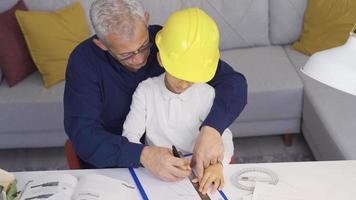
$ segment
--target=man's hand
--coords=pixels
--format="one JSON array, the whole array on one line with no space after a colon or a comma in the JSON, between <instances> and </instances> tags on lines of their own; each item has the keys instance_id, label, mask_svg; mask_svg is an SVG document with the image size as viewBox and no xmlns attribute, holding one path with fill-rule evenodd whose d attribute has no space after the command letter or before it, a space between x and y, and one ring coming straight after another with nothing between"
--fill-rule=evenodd
<instances>
[{"instance_id":1,"label":"man's hand","mask_svg":"<svg viewBox=\"0 0 356 200\"><path fill-rule=\"evenodd\" d=\"M224 149L222 139L220 133L215 129L211 127L207 126L203 126L196 141L194 149L192 162L192 166L195 167L197 177L200 183L204 172L204 168L206 168L210 165L212 164L213 165L223 160L224 153Z\"/></svg>"},{"instance_id":2,"label":"man's hand","mask_svg":"<svg viewBox=\"0 0 356 200\"><path fill-rule=\"evenodd\" d=\"M173 156L171 150L167 148L150 146L146 146L142 151L140 159L141 164L147 169L154 175L162 180L167 181L177 181L181 180L190 175L191 171L190 164L189 160L182 158L178 158Z\"/></svg>"}]
</instances>

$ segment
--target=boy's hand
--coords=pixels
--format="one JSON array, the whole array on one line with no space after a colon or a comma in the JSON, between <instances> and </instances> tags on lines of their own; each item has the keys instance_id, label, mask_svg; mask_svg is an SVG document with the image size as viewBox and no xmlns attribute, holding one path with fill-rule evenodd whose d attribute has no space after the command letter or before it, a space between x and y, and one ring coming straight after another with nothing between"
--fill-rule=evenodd
<instances>
[{"instance_id":1,"label":"boy's hand","mask_svg":"<svg viewBox=\"0 0 356 200\"><path fill-rule=\"evenodd\" d=\"M204 194L206 194L208 190L210 185L213 184L213 189L212 191L213 193L217 190L221 190L223 188L224 184L223 167L221 163L220 162L213 165L208 166L204 171L204 174L200 182L199 191L203 193Z\"/></svg>"}]
</instances>

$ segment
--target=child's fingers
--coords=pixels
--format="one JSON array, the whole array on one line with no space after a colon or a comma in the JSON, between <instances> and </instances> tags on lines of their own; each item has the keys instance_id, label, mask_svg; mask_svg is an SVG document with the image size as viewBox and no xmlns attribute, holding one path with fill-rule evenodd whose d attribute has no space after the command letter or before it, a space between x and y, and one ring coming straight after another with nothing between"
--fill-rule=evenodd
<instances>
[{"instance_id":1,"label":"child's fingers","mask_svg":"<svg viewBox=\"0 0 356 200\"><path fill-rule=\"evenodd\" d=\"M205 185L209 178L209 175L206 173L205 173L202 178L200 182L199 183L199 191L202 192Z\"/></svg>"},{"instance_id":2,"label":"child's fingers","mask_svg":"<svg viewBox=\"0 0 356 200\"><path fill-rule=\"evenodd\" d=\"M208 190L210 185L213 183L216 178L217 177L211 176L210 176L205 183L203 187L202 193L205 194L206 194Z\"/></svg>"},{"instance_id":3,"label":"child's fingers","mask_svg":"<svg viewBox=\"0 0 356 200\"><path fill-rule=\"evenodd\" d=\"M220 180L220 185L218 189L221 190L223 189L225 181L224 182L224 178L223 176Z\"/></svg>"},{"instance_id":4,"label":"child's fingers","mask_svg":"<svg viewBox=\"0 0 356 200\"><path fill-rule=\"evenodd\" d=\"M203 176L199 182L199 191L202 192L203 192L204 187L208 182L209 179L212 175L210 173L206 172Z\"/></svg>"},{"instance_id":5,"label":"child's fingers","mask_svg":"<svg viewBox=\"0 0 356 200\"><path fill-rule=\"evenodd\" d=\"M214 180L213 185L213 189L212 193L215 193L218 189L221 183L221 179L220 178L216 178L218 179Z\"/></svg>"}]
</instances>

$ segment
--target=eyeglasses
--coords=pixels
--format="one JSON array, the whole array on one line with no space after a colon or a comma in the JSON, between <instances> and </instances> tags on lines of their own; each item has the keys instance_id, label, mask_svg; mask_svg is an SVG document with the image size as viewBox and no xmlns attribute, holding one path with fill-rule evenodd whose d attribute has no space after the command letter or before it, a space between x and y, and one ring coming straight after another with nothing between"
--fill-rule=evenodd
<instances>
[{"instance_id":1,"label":"eyeglasses","mask_svg":"<svg viewBox=\"0 0 356 200\"><path fill-rule=\"evenodd\" d=\"M138 49L135 51L121 54L117 54L118 61L121 62L127 60L128 60L134 57L135 55L140 54L146 51L151 48L153 44L152 42L148 42L148 43L143 45Z\"/></svg>"}]
</instances>

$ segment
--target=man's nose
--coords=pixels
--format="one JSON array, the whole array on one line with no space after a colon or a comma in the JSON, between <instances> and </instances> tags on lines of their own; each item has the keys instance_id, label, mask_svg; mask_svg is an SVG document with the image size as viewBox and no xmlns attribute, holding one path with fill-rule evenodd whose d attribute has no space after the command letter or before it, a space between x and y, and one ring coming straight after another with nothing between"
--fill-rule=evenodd
<instances>
[{"instance_id":1,"label":"man's nose","mask_svg":"<svg viewBox=\"0 0 356 200\"><path fill-rule=\"evenodd\" d=\"M143 54L139 52L135 54L133 58L134 63L139 63L139 64L144 62L145 57L144 54Z\"/></svg>"}]
</instances>

